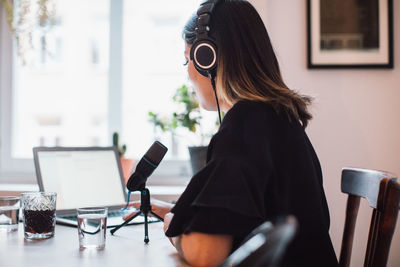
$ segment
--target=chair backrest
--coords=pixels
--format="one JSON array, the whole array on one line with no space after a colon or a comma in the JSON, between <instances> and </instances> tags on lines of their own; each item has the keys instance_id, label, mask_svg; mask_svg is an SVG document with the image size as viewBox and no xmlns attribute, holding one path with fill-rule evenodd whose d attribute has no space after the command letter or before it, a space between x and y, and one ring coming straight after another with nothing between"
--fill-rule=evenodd
<instances>
[{"instance_id":1,"label":"chair backrest","mask_svg":"<svg viewBox=\"0 0 400 267\"><path fill-rule=\"evenodd\" d=\"M386 190L378 200L378 206L379 216L377 216L375 231L373 238L374 242L370 250L368 262L368 267L382 266L386 266L389 254L392 238L395 231L396 224L400 206L400 185L395 179L387 180Z\"/></svg>"},{"instance_id":2,"label":"chair backrest","mask_svg":"<svg viewBox=\"0 0 400 267\"><path fill-rule=\"evenodd\" d=\"M339 262L339 267L346 267L350 266L351 253L354 236L355 225L361 197L366 199L373 210L364 265L369 267L376 266L382 267L386 266L389 251L392 237L394 232L395 220L392 229L384 226L388 218L397 219L398 208L399 204L397 200L397 210L395 213L392 209L390 215L385 207L393 204L396 200L387 198L388 188L389 184L397 183L394 175L386 172L372 170L353 168L343 168L342 173L341 188L342 192L348 194L345 223ZM381 255L378 255L378 250Z\"/></svg>"},{"instance_id":3,"label":"chair backrest","mask_svg":"<svg viewBox=\"0 0 400 267\"><path fill-rule=\"evenodd\" d=\"M277 267L279 264L288 246L293 239L297 230L297 219L293 216L287 216L280 218L274 223L267 221L255 229L245 240L239 248L234 251L220 267L245 267L249 266L256 267L266 266L271 267Z\"/></svg>"}]
</instances>

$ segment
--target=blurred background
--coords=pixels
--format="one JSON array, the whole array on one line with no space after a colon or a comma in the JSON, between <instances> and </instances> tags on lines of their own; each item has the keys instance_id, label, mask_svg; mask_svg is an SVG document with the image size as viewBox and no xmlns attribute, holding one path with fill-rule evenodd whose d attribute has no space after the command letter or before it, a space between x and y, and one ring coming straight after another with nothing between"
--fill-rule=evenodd
<instances>
[{"instance_id":1,"label":"blurred background","mask_svg":"<svg viewBox=\"0 0 400 267\"><path fill-rule=\"evenodd\" d=\"M185 22L197 8L200 1L191 0L149 1L123 0L54 0L55 14L52 23L24 25L25 32L36 27L38 31L32 31L32 49L28 49L30 38L21 34L21 48L17 45L8 25L5 9L0 3L0 184L35 184L32 146L107 146L112 144L112 132L119 132L121 142L127 145L126 157L139 158L156 138L175 150L169 152L166 159L150 180L162 184L185 184L190 179L187 146L200 144L200 140L184 129L177 129L173 139L171 131L162 132L149 121L148 111L168 116L177 109L173 99L176 89L188 83L183 54L184 44L181 38L181 31ZM378 169L400 174L400 119L400 86L399 52L400 0L393 0L394 69L319 69L311 70L307 68L307 0L251 0L267 27L280 64L283 77L290 88L315 97L312 109L314 117L307 131L321 162L324 178L324 186L331 214L331 235L337 255L342 237L346 200L346 195L340 192L340 172L344 166ZM362 203L356 230L352 260L352 266L362 266L371 213L367 204ZM393 240L388 267L400 266L400 234L398 226ZM205 132L212 132L215 124L215 114L201 110L204 123L211 126ZM17 56L20 51L24 52L24 60Z\"/></svg>"}]
</instances>

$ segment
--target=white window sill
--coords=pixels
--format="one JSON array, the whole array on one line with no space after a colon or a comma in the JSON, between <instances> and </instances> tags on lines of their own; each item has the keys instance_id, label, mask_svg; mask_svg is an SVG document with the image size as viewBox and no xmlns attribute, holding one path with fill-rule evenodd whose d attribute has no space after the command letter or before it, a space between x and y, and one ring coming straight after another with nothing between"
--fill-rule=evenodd
<instances>
[{"instance_id":1,"label":"white window sill","mask_svg":"<svg viewBox=\"0 0 400 267\"><path fill-rule=\"evenodd\" d=\"M166 201L176 201L187 186L178 186L156 185L150 185L146 188L148 188L151 194L151 197ZM0 184L0 195L14 195L12 196L18 195L24 192L35 191L39 191L39 188L37 184ZM140 192L133 192L133 194L131 197L131 201L140 200Z\"/></svg>"}]
</instances>

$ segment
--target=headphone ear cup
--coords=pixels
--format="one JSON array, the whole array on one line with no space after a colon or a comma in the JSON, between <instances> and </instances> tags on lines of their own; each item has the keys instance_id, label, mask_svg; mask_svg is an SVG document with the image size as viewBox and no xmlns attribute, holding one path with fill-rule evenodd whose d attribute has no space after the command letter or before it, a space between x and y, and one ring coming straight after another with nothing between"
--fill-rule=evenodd
<instances>
[{"instance_id":1,"label":"headphone ear cup","mask_svg":"<svg viewBox=\"0 0 400 267\"><path fill-rule=\"evenodd\" d=\"M193 62L196 69L200 74L207 77L209 73L216 69L217 65L217 49L215 44L209 39L200 39L193 44L191 48L190 54L190 58Z\"/></svg>"}]
</instances>

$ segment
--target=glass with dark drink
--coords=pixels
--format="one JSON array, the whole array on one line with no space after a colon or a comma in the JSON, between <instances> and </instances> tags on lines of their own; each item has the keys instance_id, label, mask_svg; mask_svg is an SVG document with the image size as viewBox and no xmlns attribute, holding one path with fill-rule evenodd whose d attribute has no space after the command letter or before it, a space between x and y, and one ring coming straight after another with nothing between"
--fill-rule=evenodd
<instances>
[{"instance_id":1,"label":"glass with dark drink","mask_svg":"<svg viewBox=\"0 0 400 267\"><path fill-rule=\"evenodd\" d=\"M21 194L22 209L23 209L24 234L26 239L42 239L49 238L54 236L56 203L56 193L46 192L30 192Z\"/></svg>"}]
</instances>

